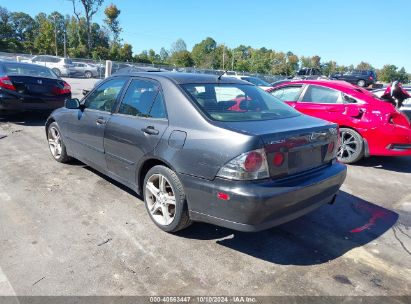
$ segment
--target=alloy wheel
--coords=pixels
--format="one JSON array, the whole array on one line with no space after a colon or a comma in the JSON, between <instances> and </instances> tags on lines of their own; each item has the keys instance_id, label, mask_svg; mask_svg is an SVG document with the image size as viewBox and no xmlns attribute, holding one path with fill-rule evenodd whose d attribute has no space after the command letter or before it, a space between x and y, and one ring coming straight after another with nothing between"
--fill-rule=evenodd
<instances>
[{"instance_id":1,"label":"alloy wheel","mask_svg":"<svg viewBox=\"0 0 411 304\"><path fill-rule=\"evenodd\" d=\"M150 213L152 217L158 224L163 225L170 225L173 221L175 217L176 212L176 200L173 188L168 180L164 175L160 174L154 174L147 180L146 187L146 196L147 206Z\"/></svg>"},{"instance_id":2,"label":"alloy wheel","mask_svg":"<svg viewBox=\"0 0 411 304\"><path fill-rule=\"evenodd\" d=\"M48 141L50 150L52 154L55 159L59 159L61 155L62 151L62 146L61 137L59 132L57 128L53 127L50 127L48 131Z\"/></svg>"},{"instance_id":3,"label":"alloy wheel","mask_svg":"<svg viewBox=\"0 0 411 304\"><path fill-rule=\"evenodd\" d=\"M338 151L338 158L342 161L348 161L352 159L354 155L358 154L359 153L360 145L357 138L350 132L345 130L340 132L341 143L339 148Z\"/></svg>"}]
</instances>

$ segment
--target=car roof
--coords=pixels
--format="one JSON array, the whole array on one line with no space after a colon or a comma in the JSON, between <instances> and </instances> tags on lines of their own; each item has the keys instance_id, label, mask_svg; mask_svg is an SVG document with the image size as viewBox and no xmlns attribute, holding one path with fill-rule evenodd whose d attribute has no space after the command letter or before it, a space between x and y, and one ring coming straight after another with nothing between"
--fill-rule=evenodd
<instances>
[{"instance_id":1,"label":"car roof","mask_svg":"<svg viewBox=\"0 0 411 304\"><path fill-rule=\"evenodd\" d=\"M320 85L340 90L350 90L359 88L345 81L337 80L294 80L282 84L280 85L297 84L305 84Z\"/></svg>"},{"instance_id":2,"label":"car roof","mask_svg":"<svg viewBox=\"0 0 411 304\"><path fill-rule=\"evenodd\" d=\"M48 69L49 69L48 67L41 65L34 64L30 63L14 61L10 60L1 60L0 58L0 64L4 63L8 63L17 64L23 66L29 66L42 67Z\"/></svg>"},{"instance_id":3,"label":"car roof","mask_svg":"<svg viewBox=\"0 0 411 304\"><path fill-rule=\"evenodd\" d=\"M218 75L205 74L191 73L169 72L157 71L137 72L132 69L127 69L124 71L120 71L112 76L122 76L120 75L148 77L155 79L162 79L166 78L178 84L207 83L216 83L239 84L245 84L250 85L250 83L241 80L233 77L222 77L218 80Z\"/></svg>"}]
</instances>

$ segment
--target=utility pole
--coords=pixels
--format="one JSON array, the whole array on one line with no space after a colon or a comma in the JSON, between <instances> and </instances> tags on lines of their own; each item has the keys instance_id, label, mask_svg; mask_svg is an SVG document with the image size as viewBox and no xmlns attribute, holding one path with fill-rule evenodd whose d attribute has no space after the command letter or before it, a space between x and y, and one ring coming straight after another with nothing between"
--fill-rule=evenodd
<instances>
[{"instance_id":1,"label":"utility pole","mask_svg":"<svg viewBox=\"0 0 411 304\"><path fill-rule=\"evenodd\" d=\"M222 64L222 68L224 71L225 65L225 46L223 43L223 51Z\"/></svg>"},{"instance_id":2,"label":"utility pole","mask_svg":"<svg viewBox=\"0 0 411 304\"><path fill-rule=\"evenodd\" d=\"M63 34L64 36L64 58L67 58L67 49L66 42L67 44L66 39L66 32L65 30Z\"/></svg>"},{"instance_id":3,"label":"utility pole","mask_svg":"<svg viewBox=\"0 0 411 304\"><path fill-rule=\"evenodd\" d=\"M57 38L57 31L56 16L54 15L52 15L52 17L54 21L54 26L55 42L55 55L58 56Z\"/></svg>"},{"instance_id":4,"label":"utility pole","mask_svg":"<svg viewBox=\"0 0 411 304\"><path fill-rule=\"evenodd\" d=\"M235 52L233 49L232 54L232 62L231 63L232 67L232 71L234 71L234 62Z\"/></svg>"}]
</instances>

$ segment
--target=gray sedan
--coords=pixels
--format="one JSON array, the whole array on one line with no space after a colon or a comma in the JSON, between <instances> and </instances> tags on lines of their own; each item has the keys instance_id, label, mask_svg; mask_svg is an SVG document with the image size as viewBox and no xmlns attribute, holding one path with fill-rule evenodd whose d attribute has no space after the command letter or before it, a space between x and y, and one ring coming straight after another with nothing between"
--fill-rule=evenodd
<instances>
[{"instance_id":1,"label":"gray sedan","mask_svg":"<svg viewBox=\"0 0 411 304\"><path fill-rule=\"evenodd\" d=\"M87 78L99 77L100 75L99 69L96 65L88 63L78 62L73 62L73 69L72 67L73 72L72 76L81 76Z\"/></svg>"},{"instance_id":2,"label":"gray sedan","mask_svg":"<svg viewBox=\"0 0 411 304\"><path fill-rule=\"evenodd\" d=\"M143 196L147 211L154 223L164 231L175 232L188 226L194 221L206 222L242 231L256 231L269 228L294 219L314 210L324 204L333 202L346 175L346 166L336 161L338 141L338 127L334 124L302 114L252 84L233 78L223 78L211 75L154 72L146 73L124 72L105 79L80 101L76 99L67 100L65 107L54 111L46 122L46 133L51 153L55 160L63 163L75 158L132 189Z\"/></svg>"}]
</instances>

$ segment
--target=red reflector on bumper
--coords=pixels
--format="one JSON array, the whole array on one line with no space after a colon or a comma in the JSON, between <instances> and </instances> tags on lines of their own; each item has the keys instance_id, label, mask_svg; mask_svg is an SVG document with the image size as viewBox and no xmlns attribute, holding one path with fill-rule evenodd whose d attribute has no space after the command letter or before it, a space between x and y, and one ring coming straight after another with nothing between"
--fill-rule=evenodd
<instances>
[{"instance_id":1,"label":"red reflector on bumper","mask_svg":"<svg viewBox=\"0 0 411 304\"><path fill-rule=\"evenodd\" d=\"M227 194L222 192L218 192L220 193L217 193L217 198L221 200L225 200L226 201L230 199L230 196Z\"/></svg>"}]
</instances>

